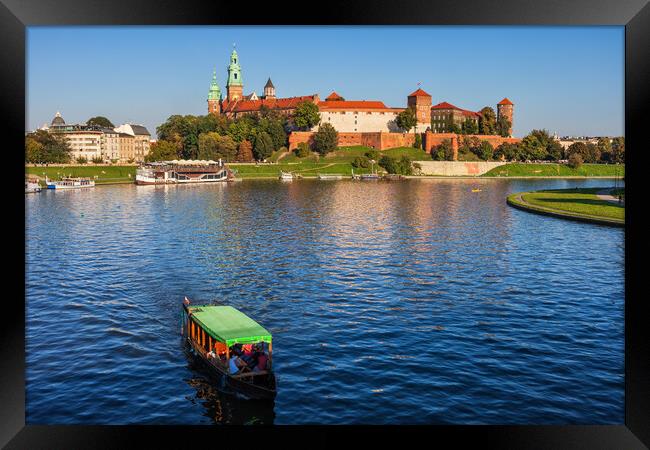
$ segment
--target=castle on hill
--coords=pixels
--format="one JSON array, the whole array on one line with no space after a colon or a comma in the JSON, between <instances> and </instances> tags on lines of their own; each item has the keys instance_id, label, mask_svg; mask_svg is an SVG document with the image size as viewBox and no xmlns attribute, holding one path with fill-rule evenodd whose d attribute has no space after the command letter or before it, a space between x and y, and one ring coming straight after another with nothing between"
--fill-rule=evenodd
<instances>
[{"instance_id":1,"label":"castle on hill","mask_svg":"<svg viewBox=\"0 0 650 450\"><path fill-rule=\"evenodd\" d=\"M207 98L208 113L225 115L232 118L247 114L257 114L264 107L290 117L300 102L308 101L317 105L320 113L320 123L330 123L339 133L397 133L402 132L396 124L397 115L408 107L413 107L416 113L417 123L412 131L419 133L447 133L451 124L460 128L465 121L470 120L478 126L480 113L460 108L446 101L432 105L432 96L420 88L407 96L406 107L388 107L380 100L346 100L334 91L322 101L318 94L284 98L276 96L276 89L270 77L263 88L263 95L259 96L254 92L245 96L241 67L237 51L233 49L227 71L226 95L225 100L217 81L216 69L213 74ZM496 105L497 120L504 115L511 124L509 132L511 137L514 114L514 104L507 97ZM311 131L316 131L319 126L315 126Z\"/></svg>"}]
</instances>

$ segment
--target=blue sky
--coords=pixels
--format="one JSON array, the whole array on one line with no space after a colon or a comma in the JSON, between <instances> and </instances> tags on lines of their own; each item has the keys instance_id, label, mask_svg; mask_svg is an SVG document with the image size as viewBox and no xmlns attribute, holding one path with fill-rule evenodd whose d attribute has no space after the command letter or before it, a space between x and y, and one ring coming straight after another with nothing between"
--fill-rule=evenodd
<instances>
[{"instance_id":1,"label":"blue sky","mask_svg":"<svg viewBox=\"0 0 650 450\"><path fill-rule=\"evenodd\" d=\"M219 85L225 94L226 69L234 42L239 54L245 93L261 93L269 75L280 97L319 93L322 99L334 89L348 100L380 100L391 107L404 107L407 95L419 86L432 95L434 103L445 101L475 111L487 105L496 108L496 103L506 96L515 103L514 135L521 136L538 127L564 135L624 135L624 27L458 27L454 26L342 27L223 27L114 27L29 27L27 34L27 130L34 130L60 111L67 123L85 122L91 116L104 115L117 125L126 121L144 124L152 133L171 114L207 114L206 97L214 67L217 71Z\"/></svg>"}]
</instances>

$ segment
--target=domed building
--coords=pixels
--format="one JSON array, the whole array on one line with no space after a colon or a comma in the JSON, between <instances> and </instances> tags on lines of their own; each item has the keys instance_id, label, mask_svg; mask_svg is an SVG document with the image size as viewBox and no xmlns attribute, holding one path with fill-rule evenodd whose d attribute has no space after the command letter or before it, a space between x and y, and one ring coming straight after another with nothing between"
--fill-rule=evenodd
<instances>
[{"instance_id":1,"label":"domed building","mask_svg":"<svg viewBox=\"0 0 650 450\"><path fill-rule=\"evenodd\" d=\"M60 112L57 111L51 123L51 126L64 126L65 124L65 122L60 113Z\"/></svg>"}]
</instances>

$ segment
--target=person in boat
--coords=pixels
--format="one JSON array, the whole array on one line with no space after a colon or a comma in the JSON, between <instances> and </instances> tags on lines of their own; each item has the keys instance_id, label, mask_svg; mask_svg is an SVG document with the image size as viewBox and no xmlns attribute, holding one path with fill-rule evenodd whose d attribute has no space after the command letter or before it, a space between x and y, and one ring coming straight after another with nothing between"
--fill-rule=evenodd
<instances>
[{"instance_id":1,"label":"person in boat","mask_svg":"<svg viewBox=\"0 0 650 450\"><path fill-rule=\"evenodd\" d=\"M255 365L253 368L253 372L258 372L266 370L268 362L268 356L263 350L259 344L255 347Z\"/></svg>"},{"instance_id":2,"label":"person in boat","mask_svg":"<svg viewBox=\"0 0 650 450\"><path fill-rule=\"evenodd\" d=\"M243 345L242 350L240 357L246 364L247 366L251 367L254 365L254 361L255 355L253 351L253 347L252 344L245 344L247 345Z\"/></svg>"}]
</instances>

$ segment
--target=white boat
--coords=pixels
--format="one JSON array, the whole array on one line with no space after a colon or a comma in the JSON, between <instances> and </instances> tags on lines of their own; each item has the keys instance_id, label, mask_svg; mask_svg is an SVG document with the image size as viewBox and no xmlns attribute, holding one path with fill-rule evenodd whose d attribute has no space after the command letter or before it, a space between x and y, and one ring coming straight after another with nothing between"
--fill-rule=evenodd
<instances>
[{"instance_id":1,"label":"white boat","mask_svg":"<svg viewBox=\"0 0 650 450\"><path fill-rule=\"evenodd\" d=\"M42 190L38 182L38 180L34 179L26 179L25 182L25 193L32 193L39 192Z\"/></svg>"},{"instance_id":2,"label":"white boat","mask_svg":"<svg viewBox=\"0 0 650 450\"><path fill-rule=\"evenodd\" d=\"M281 180L290 181L288 180L293 180L294 176L293 174L289 172L285 172L281 171L280 174L279 179Z\"/></svg>"},{"instance_id":3,"label":"white boat","mask_svg":"<svg viewBox=\"0 0 650 450\"><path fill-rule=\"evenodd\" d=\"M46 176L45 181L48 189L73 189L88 188L95 187L95 181L89 178L73 177L65 177L60 180L55 180L57 181L49 180Z\"/></svg>"},{"instance_id":4,"label":"white boat","mask_svg":"<svg viewBox=\"0 0 650 450\"><path fill-rule=\"evenodd\" d=\"M168 162L152 163L139 167L136 171L136 184L141 185L172 184L217 182L232 181L235 179L233 172L227 166L221 162L209 161L179 161L175 160Z\"/></svg>"},{"instance_id":5,"label":"white boat","mask_svg":"<svg viewBox=\"0 0 650 450\"><path fill-rule=\"evenodd\" d=\"M344 178L342 175L328 175L318 174L318 179L321 180L340 180Z\"/></svg>"}]
</instances>

